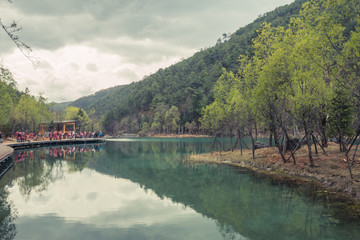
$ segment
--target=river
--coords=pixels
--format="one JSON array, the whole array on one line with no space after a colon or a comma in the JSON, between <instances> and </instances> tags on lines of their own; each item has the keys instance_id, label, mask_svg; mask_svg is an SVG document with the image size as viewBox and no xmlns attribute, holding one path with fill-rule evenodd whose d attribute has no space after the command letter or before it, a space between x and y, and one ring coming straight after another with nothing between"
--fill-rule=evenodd
<instances>
[{"instance_id":1,"label":"river","mask_svg":"<svg viewBox=\"0 0 360 240\"><path fill-rule=\"evenodd\" d=\"M186 139L139 139L115 139L104 144L67 146L19 151L15 151L14 156L15 165L0 179L0 233L1 239L121 239L175 239L277 239L360 239L360 220L346 203L324 193L312 186L299 186L277 182L266 177L257 176L242 169L220 165L195 164L188 162L186 156L210 151L211 139L202 138Z\"/></svg>"}]
</instances>

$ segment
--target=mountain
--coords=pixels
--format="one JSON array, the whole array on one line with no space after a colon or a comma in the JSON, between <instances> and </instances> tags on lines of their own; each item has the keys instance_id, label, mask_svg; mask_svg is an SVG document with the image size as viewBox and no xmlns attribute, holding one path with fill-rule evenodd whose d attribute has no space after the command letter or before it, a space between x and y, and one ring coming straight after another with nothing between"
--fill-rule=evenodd
<instances>
[{"instance_id":1,"label":"mountain","mask_svg":"<svg viewBox=\"0 0 360 240\"><path fill-rule=\"evenodd\" d=\"M213 101L213 94L212 90L215 83L222 73L222 69L225 68L229 71L236 72L239 66L237 60L240 55L252 55L251 42L257 35L257 30L263 22L268 22L275 26L282 26L286 27L290 19L298 14L302 5L307 0L297 0L291 4L276 8L276 9L260 16L253 22L241 28L229 36L225 33L222 38L219 38L215 46L205 49L200 50L191 57L175 64L167 68L158 70L156 73L146 77L141 81L124 86L104 90L97 94L77 100L71 105L82 107L86 109L93 108L100 114L105 114L105 125L107 132L114 132L113 126L120 123L123 118L127 117L137 122L140 127L145 120L150 124L154 111L159 104L163 104L169 106L175 106L179 109L180 115L180 125L184 126L186 122L197 121L201 114L202 108Z\"/></svg>"},{"instance_id":2,"label":"mountain","mask_svg":"<svg viewBox=\"0 0 360 240\"><path fill-rule=\"evenodd\" d=\"M93 94L88 96L82 97L70 103L69 105L87 110L91 110L89 109L94 108L99 111L103 108L98 107L101 106L105 105L100 103L105 100L112 97L110 97L110 96L115 93L116 93L121 89L127 86L125 85L120 85L118 86L117 86L106 89L101 90Z\"/></svg>"}]
</instances>

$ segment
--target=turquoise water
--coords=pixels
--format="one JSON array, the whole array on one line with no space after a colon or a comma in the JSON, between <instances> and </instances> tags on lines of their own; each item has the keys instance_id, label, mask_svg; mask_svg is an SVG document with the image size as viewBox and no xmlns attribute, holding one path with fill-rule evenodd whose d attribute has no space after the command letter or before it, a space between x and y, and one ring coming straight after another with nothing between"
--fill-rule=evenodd
<instances>
[{"instance_id":1,"label":"turquoise water","mask_svg":"<svg viewBox=\"0 0 360 240\"><path fill-rule=\"evenodd\" d=\"M116 139L100 145L83 145L36 149L27 151L15 151L15 165L0 181L0 233L1 239L170 239L360 239L360 220L344 202L320 193L315 187L284 184L262 177L258 177L241 169L226 166L194 164L186 160L187 155L210 151L211 139Z\"/></svg>"}]
</instances>

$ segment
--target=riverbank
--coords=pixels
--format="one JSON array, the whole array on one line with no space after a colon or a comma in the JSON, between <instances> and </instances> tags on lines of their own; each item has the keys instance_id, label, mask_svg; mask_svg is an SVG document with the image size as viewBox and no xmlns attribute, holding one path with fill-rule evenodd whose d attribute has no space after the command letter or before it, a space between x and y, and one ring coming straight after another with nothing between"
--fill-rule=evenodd
<instances>
[{"instance_id":1,"label":"riverbank","mask_svg":"<svg viewBox=\"0 0 360 240\"><path fill-rule=\"evenodd\" d=\"M360 204L360 160L358 156L352 169L354 177L352 180L350 177L346 161L345 162L344 153L340 153L338 144L330 143L326 150L328 154L326 155L321 152L314 154L315 167L310 167L307 151L305 147L298 150L295 155L296 159L296 165L291 161L284 164L276 148L269 148L257 149L255 153L256 158L253 161L251 150L243 150L243 154L238 150L219 153L217 152L205 154L193 155L189 157L189 161L194 162L207 163L226 164L249 169L257 173L265 174L277 179L283 179L290 181L317 184L329 191L341 195L354 201ZM289 157L290 152L285 155Z\"/></svg>"}]
</instances>

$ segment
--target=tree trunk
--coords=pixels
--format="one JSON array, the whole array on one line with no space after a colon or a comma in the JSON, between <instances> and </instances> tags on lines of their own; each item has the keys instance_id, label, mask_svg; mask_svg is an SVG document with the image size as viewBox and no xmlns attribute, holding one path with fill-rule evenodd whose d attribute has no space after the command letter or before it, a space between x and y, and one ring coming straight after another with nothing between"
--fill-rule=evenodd
<instances>
[{"instance_id":1,"label":"tree trunk","mask_svg":"<svg viewBox=\"0 0 360 240\"><path fill-rule=\"evenodd\" d=\"M273 135L271 131L270 130L269 141L269 146L272 147L273 145Z\"/></svg>"},{"instance_id":2,"label":"tree trunk","mask_svg":"<svg viewBox=\"0 0 360 240\"><path fill-rule=\"evenodd\" d=\"M250 129L249 133L251 138L252 146L252 151L253 161L255 158L255 141L252 134L252 132Z\"/></svg>"},{"instance_id":3,"label":"tree trunk","mask_svg":"<svg viewBox=\"0 0 360 240\"><path fill-rule=\"evenodd\" d=\"M211 154L213 151L214 147L216 147L216 140L217 136L218 135L214 134L215 138L214 136L214 140L211 147Z\"/></svg>"},{"instance_id":4,"label":"tree trunk","mask_svg":"<svg viewBox=\"0 0 360 240\"><path fill-rule=\"evenodd\" d=\"M279 153L280 154L282 159L285 164L286 160L281 148L277 134L275 127L274 128L273 126L271 131L273 131L274 138L275 144L278 149Z\"/></svg>"},{"instance_id":5,"label":"tree trunk","mask_svg":"<svg viewBox=\"0 0 360 240\"><path fill-rule=\"evenodd\" d=\"M321 137L321 143L323 147L328 147L328 139L326 135L326 128L327 122L326 117L325 115L322 119L321 127L320 131Z\"/></svg>"},{"instance_id":6,"label":"tree trunk","mask_svg":"<svg viewBox=\"0 0 360 240\"><path fill-rule=\"evenodd\" d=\"M314 136L313 134L312 137L312 138L315 149L315 153L318 154L317 146L315 137Z\"/></svg>"},{"instance_id":7,"label":"tree trunk","mask_svg":"<svg viewBox=\"0 0 360 240\"><path fill-rule=\"evenodd\" d=\"M314 162L312 157L311 140L310 133L309 133L307 128L306 123L304 123L304 127L305 133L308 149L308 154L311 167L314 167Z\"/></svg>"},{"instance_id":8,"label":"tree trunk","mask_svg":"<svg viewBox=\"0 0 360 240\"><path fill-rule=\"evenodd\" d=\"M287 138L285 133L283 130L283 144L282 149L283 155L285 155L287 146Z\"/></svg>"},{"instance_id":9,"label":"tree trunk","mask_svg":"<svg viewBox=\"0 0 360 240\"><path fill-rule=\"evenodd\" d=\"M232 133L232 129L230 129L230 134L229 132L230 139L230 143L231 149L233 152L233 146L232 142L233 144Z\"/></svg>"},{"instance_id":10,"label":"tree trunk","mask_svg":"<svg viewBox=\"0 0 360 240\"><path fill-rule=\"evenodd\" d=\"M237 143L238 145L239 138L237 137L235 142L234 145L232 145L231 149L232 147L231 151L232 149L232 153L236 147ZM241 145L241 144L240 143L240 145Z\"/></svg>"}]
</instances>

